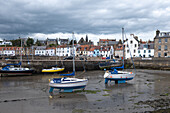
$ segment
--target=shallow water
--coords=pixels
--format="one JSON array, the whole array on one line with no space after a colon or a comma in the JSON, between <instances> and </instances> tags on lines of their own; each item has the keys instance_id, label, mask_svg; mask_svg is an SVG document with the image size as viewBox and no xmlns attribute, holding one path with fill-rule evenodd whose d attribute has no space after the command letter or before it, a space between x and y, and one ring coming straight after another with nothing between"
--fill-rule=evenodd
<instances>
[{"instance_id":1,"label":"shallow water","mask_svg":"<svg viewBox=\"0 0 170 113\"><path fill-rule=\"evenodd\" d=\"M80 72L77 72L78 78L86 77L90 80L84 92L64 93L59 93L58 90L54 90L53 94L49 94L49 88L48 86L49 78L60 77L56 74L50 75L39 75L16 77L0 77L0 113L51 113L62 112L73 113L92 112L90 113L99 112L107 112L114 113L112 112L121 113L125 112L127 113L136 112L155 111L159 109L165 109L170 108L170 103L165 106L155 107L151 104L147 104L146 101L150 100L154 102L159 105L160 103L155 100L162 99L170 100L170 71L148 70L138 69L140 70L136 70L136 75L134 79L130 81L128 81L124 84L115 84L113 81L108 83L106 86L104 83L104 78L103 80L104 71L88 71L84 73ZM130 69L126 71L131 71Z\"/></svg>"}]
</instances>

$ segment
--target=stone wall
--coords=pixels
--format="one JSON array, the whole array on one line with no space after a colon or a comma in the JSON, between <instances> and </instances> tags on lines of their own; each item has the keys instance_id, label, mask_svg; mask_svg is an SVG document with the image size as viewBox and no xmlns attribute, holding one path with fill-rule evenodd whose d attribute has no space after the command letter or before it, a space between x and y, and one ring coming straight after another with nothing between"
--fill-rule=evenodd
<instances>
[{"instance_id":1,"label":"stone wall","mask_svg":"<svg viewBox=\"0 0 170 113\"><path fill-rule=\"evenodd\" d=\"M166 70L170 70L170 58L134 58L133 60L136 68L140 68L151 69L159 69ZM130 59L125 62L128 64L132 64L132 62Z\"/></svg>"}]
</instances>

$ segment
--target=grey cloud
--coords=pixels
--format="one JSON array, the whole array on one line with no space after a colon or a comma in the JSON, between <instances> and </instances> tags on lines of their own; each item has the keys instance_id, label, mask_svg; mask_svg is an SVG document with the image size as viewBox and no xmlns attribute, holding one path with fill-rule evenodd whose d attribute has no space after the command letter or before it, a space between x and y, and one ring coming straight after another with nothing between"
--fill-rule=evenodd
<instances>
[{"instance_id":1,"label":"grey cloud","mask_svg":"<svg viewBox=\"0 0 170 113\"><path fill-rule=\"evenodd\" d=\"M78 33L106 34L119 33L121 28L122 27L126 27L127 31L132 33L139 32L143 32L152 31L157 29L161 29L168 30L170 25L170 15L168 11L170 11L170 2L165 0L166 1L156 0L158 1L152 0L141 0L143 1L135 0L137 1L131 0L107 0L103 1L93 0L69 0L65 1L61 0L49 0L44 2L43 0L36 1L30 0L9 0L5 1L1 0L0 3L0 38L11 38L14 36L18 37L18 34L26 35L34 33L42 33L47 34L61 32L66 33L70 33L74 31Z\"/></svg>"}]
</instances>

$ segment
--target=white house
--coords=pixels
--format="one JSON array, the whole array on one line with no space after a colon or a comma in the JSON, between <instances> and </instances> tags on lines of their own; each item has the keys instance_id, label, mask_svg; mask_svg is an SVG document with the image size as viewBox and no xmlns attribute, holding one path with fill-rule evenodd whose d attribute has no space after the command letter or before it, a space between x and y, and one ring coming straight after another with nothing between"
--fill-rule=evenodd
<instances>
[{"instance_id":1,"label":"white house","mask_svg":"<svg viewBox=\"0 0 170 113\"><path fill-rule=\"evenodd\" d=\"M16 55L16 51L17 47L0 47L0 55L14 56Z\"/></svg>"},{"instance_id":2,"label":"white house","mask_svg":"<svg viewBox=\"0 0 170 113\"><path fill-rule=\"evenodd\" d=\"M35 51L35 55L41 56L45 56L46 54L46 46L37 46Z\"/></svg>"},{"instance_id":3,"label":"white house","mask_svg":"<svg viewBox=\"0 0 170 113\"><path fill-rule=\"evenodd\" d=\"M55 56L56 55L55 52L56 48L54 47L52 48L47 48L46 51L46 56Z\"/></svg>"},{"instance_id":4,"label":"white house","mask_svg":"<svg viewBox=\"0 0 170 113\"><path fill-rule=\"evenodd\" d=\"M104 47L101 47L100 50L100 56L113 58L114 52L114 50L113 46L108 46Z\"/></svg>"},{"instance_id":5,"label":"white house","mask_svg":"<svg viewBox=\"0 0 170 113\"><path fill-rule=\"evenodd\" d=\"M4 40L1 42L0 41L0 46L5 45L12 45L12 42Z\"/></svg>"},{"instance_id":6,"label":"white house","mask_svg":"<svg viewBox=\"0 0 170 113\"><path fill-rule=\"evenodd\" d=\"M131 34L129 39L128 39L124 42L125 48L125 59L138 56L138 47L139 43L138 38L137 36L134 36L134 34Z\"/></svg>"},{"instance_id":7,"label":"white house","mask_svg":"<svg viewBox=\"0 0 170 113\"><path fill-rule=\"evenodd\" d=\"M154 43L143 43L139 44L138 52L138 56L136 57L145 57L143 58L148 57L154 57Z\"/></svg>"},{"instance_id":8,"label":"white house","mask_svg":"<svg viewBox=\"0 0 170 113\"><path fill-rule=\"evenodd\" d=\"M73 54L73 50L72 46L68 46L62 45L63 46L58 46L56 49L56 56L72 56ZM75 46L74 49L76 48ZM75 49L74 51L76 51ZM76 52L75 53L76 55Z\"/></svg>"}]
</instances>

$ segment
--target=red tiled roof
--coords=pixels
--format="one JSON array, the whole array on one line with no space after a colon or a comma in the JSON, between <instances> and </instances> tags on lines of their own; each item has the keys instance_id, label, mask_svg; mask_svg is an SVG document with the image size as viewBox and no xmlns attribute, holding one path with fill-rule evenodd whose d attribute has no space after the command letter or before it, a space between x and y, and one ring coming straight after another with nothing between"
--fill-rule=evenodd
<instances>
[{"instance_id":1,"label":"red tiled roof","mask_svg":"<svg viewBox=\"0 0 170 113\"><path fill-rule=\"evenodd\" d=\"M92 49L91 47L89 51L94 51L95 49L93 46Z\"/></svg>"},{"instance_id":2,"label":"red tiled roof","mask_svg":"<svg viewBox=\"0 0 170 113\"><path fill-rule=\"evenodd\" d=\"M49 47L51 48L47 48L47 50L52 49L57 49L54 47Z\"/></svg>"},{"instance_id":3,"label":"red tiled roof","mask_svg":"<svg viewBox=\"0 0 170 113\"><path fill-rule=\"evenodd\" d=\"M100 41L108 41L108 39L100 39Z\"/></svg>"},{"instance_id":4,"label":"red tiled roof","mask_svg":"<svg viewBox=\"0 0 170 113\"><path fill-rule=\"evenodd\" d=\"M21 47L0 47L0 51L5 50L17 50L18 49L19 51Z\"/></svg>"}]
</instances>

